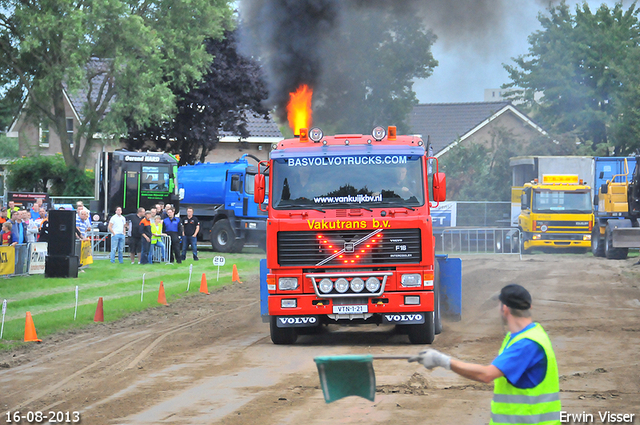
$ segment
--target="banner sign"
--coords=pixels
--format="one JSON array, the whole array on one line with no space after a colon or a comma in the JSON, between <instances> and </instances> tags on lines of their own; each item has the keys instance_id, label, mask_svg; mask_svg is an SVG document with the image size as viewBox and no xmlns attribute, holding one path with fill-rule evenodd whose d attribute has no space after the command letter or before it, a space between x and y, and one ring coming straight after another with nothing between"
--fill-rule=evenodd
<instances>
[{"instance_id":1,"label":"banner sign","mask_svg":"<svg viewBox=\"0 0 640 425\"><path fill-rule=\"evenodd\" d=\"M30 210L35 203L36 203L37 199L42 199L43 203L43 207L46 211L52 207L49 196L45 193L37 193L15 192L8 192L8 200L13 201L15 205Z\"/></svg>"},{"instance_id":2,"label":"banner sign","mask_svg":"<svg viewBox=\"0 0 640 425\"><path fill-rule=\"evenodd\" d=\"M431 208L431 215L433 223L433 227L456 227L456 218L457 206L456 202L442 202L435 208Z\"/></svg>"},{"instance_id":3,"label":"banner sign","mask_svg":"<svg viewBox=\"0 0 640 425\"><path fill-rule=\"evenodd\" d=\"M80 264L81 266L85 266L93 263L92 252L92 244L90 240L83 240L81 243L81 247Z\"/></svg>"},{"instance_id":4,"label":"banner sign","mask_svg":"<svg viewBox=\"0 0 640 425\"><path fill-rule=\"evenodd\" d=\"M15 273L15 248L12 246L0 246L0 275L11 275Z\"/></svg>"},{"instance_id":5,"label":"banner sign","mask_svg":"<svg viewBox=\"0 0 640 425\"><path fill-rule=\"evenodd\" d=\"M40 242L36 243L31 243L29 250L29 257L28 274L45 274L45 264L48 248L47 250L48 244L44 242Z\"/></svg>"}]
</instances>

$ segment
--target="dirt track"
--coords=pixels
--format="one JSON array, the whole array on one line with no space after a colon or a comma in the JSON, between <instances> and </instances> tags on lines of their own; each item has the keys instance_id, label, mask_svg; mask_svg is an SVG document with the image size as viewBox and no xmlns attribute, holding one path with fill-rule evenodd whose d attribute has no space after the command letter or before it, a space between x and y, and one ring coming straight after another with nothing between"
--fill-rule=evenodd
<instances>
[{"instance_id":1,"label":"dirt track","mask_svg":"<svg viewBox=\"0 0 640 425\"><path fill-rule=\"evenodd\" d=\"M333 328L321 335L300 337L295 346L274 346L268 337L268 325L260 322L257 276L243 276L245 283L228 287L206 296L193 297L110 324L93 326L86 330L45 339L44 343L0 355L0 419L5 424L7 411L80 411L83 424L345 424L356 423L379 424L487 424L493 386L473 383L444 370L428 371L421 366L400 361L374 361L378 392L374 403L353 396L328 405L324 403L313 358L318 355L361 353L388 354L414 354L424 347L409 345L406 336L395 334L392 327ZM632 265L638 260L610 261L583 255L535 255L520 261L517 256L463 256L463 321L444 324L444 332L436 338L434 347L463 360L488 363L494 358L504 334L494 299L501 286L515 281L529 288L533 295L535 319L543 324L552 338L559 362L563 409L572 413L591 412L600 424L597 412L635 413L635 422L640 424L640 372L638 368L640 340L640 266Z\"/></svg>"}]
</instances>

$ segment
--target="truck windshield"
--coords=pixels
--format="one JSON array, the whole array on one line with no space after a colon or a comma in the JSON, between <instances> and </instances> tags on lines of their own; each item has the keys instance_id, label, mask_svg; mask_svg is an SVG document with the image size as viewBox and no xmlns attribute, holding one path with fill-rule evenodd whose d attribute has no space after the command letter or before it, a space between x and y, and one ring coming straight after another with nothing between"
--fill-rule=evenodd
<instances>
[{"instance_id":1,"label":"truck windshield","mask_svg":"<svg viewBox=\"0 0 640 425\"><path fill-rule=\"evenodd\" d=\"M167 192L169 189L169 183L170 175L168 166L143 166L141 176L141 190L148 191L154 191Z\"/></svg>"},{"instance_id":2,"label":"truck windshield","mask_svg":"<svg viewBox=\"0 0 640 425\"><path fill-rule=\"evenodd\" d=\"M363 155L361 156L293 158L274 160L271 177L274 183L272 189L273 207L277 209L313 207L311 208L367 208L391 204L402 206L418 206L424 204L424 180L421 156L379 155Z\"/></svg>"},{"instance_id":3,"label":"truck windshield","mask_svg":"<svg viewBox=\"0 0 640 425\"><path fill-rule=\"evenodd\" d=\"M574 191L534 191L533 198L533 212L553 212L576 213L591 213L592 209L591 199L589 191L578 192Z\"/></svg>"}]
</instances>

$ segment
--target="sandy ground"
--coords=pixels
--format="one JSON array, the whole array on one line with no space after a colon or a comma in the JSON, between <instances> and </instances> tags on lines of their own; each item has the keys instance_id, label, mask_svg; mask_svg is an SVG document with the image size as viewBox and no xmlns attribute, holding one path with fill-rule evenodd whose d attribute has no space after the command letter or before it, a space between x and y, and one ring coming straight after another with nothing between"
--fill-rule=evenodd
<instances>
[{"instance_id":1,"label":"sandy ground","mask_svg":"<svg viewBox=\"0 0 640 425\"><path fill-rule=\"evenodd\" d=\"M258 276L242 276L244 283L226 287L214 293L186 299L109 324L98 324L80 332L62 334L0 356L0 421L5 424L7 411L79 411L84 424L358 424L487 424L493 385L477 384L442 369L428 371L421 366L403 361L373 361L378 385L375 402L352 396L328 405L324 402L313 357L320 355L355 354L414 354L425 347L410 345L406 336L395 333L392 327L332 327L321 335L301 336L294 346L277 346L270 343L268 326L259 319ZM593 413L599 424L598 412L635 413L635 423L640 423L640 376L638 352L640 348L640 266L632 265L638 260L613 261L582 255L541 255L525 256L463 256L463 321L444 324L444 331L432 346L465 361L489 363L496 354L505 332L499 319L495 297L502 286L513 281L527 286L533 294L535 319L541 322L551 336L559 362L563 409L572 413Z\"/></svg>"}]
</instances>

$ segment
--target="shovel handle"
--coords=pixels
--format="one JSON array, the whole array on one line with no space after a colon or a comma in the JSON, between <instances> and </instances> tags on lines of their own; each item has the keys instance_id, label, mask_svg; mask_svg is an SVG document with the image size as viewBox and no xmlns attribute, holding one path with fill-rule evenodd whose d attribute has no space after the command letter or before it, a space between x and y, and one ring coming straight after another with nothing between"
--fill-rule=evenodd
<instances>
[{"instance_id":1,"label":"shovel handle","mask_svg":"<svg viewBox=\"0 0 640 425\"><path fill-rule=\"evenodd\" d=\"M407 360L416 356L408 355L393 355L389 356L381 355L374 355L373 358L375 360Z\"/></svg>"}]
</instances>

